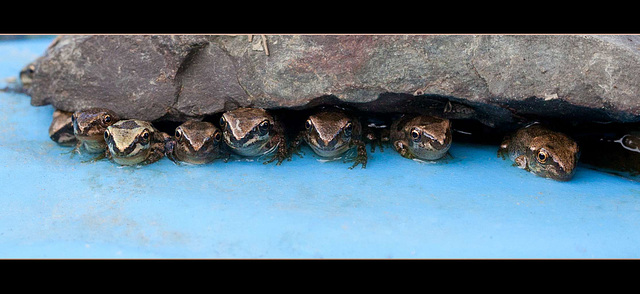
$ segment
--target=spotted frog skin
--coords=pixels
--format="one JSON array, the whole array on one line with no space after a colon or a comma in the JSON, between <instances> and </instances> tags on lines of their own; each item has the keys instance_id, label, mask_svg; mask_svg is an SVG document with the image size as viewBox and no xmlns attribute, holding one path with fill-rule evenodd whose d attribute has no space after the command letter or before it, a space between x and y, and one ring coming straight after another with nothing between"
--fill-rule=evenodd
<instances>
[{"instance_id":1,"label":"spotted frog skin","mask_svg":"<svg viewBox=\"0 0 640 294\"><path fill-rule=\"evenodd\" d=\"M220 156L220 146L222 138L222 133L213 123L202 121L190 120L185 122L176 128L174 136L166 143L166 154L168 158L175 162L185 162L193 164L205 164L211 162Z\"/></svg>"},{"instance_id":2,"label":"spotted frog skin","mask_svg":"<svg viewBox=\"0 0 640 294\"><path fill-rule=\"evenodd\" d=\"M402 156L409 159L416 159L432 161L443 158L447 153L452 143L452 138L451 125L449 119L426 115L413 115L405 114L394 120L390 128L390 139L395 150Z\"/></svg>"},{"instance_id":3,"label":"spotted frog skin","mask_svg":"<svg viewBox=\"0 0 640 294\"><path fill-rule=\"evenodd\" d=\"M280 165L285 159L290 159L283 125L273 116L266 110L259 108L239 108L234 110L225 112L220 119L220 126L222 130L222 137L224 142L229 149L240 156L249 157L256 157L268 155L273 155L270 159L264 162L266 164L276 161L276 165Z\"/></svg>"},{"instance_id":4,"label":"spotted frog skin","mask_svg":"<svg viewBox=\"0 0 640 294\"><path fill-rule=\"evenodd\" d=\"M74 112L71 117L74 134L77 140L77 144L73 151L80 153L82 149L88 153L99 154L103 154L107 146L104 139L104 133L107 128L117 122L120 118L112 111L105 108L92 108Z\"/></svg>"},{"instance_id":5,"label":"spotted frog skin","mask_svg":"<svg viewBox=\"0 0 640 294\"><path fill-rule=\"evenodd\" d=\"M560 181L568 181L573 177L580 154L578 144L572 139L565 134L553 131L539 124L533 124L520 129L510 136L505 137L498 152L498 155L513 161L515 166L540 176Z\"/></svg>"},{"instance_id":6,"label":"spotted frog skin","mask_svg":"<svg viewBox=\"0 0 640 294\"><path fill-rule=\"evenodd\" d=\"M365 144L361 139L362 135L362 127L359 119L338 108L325 108L308 117L304 124L304 130L301 131L292 145L292 153L299 154L298 150L301 143L304 142L318 155L325 158L337 158L343 156L345 152L355 147L357 148L357 155L354 159L354 164L349 168L352 169L360 163L364 169L366 166L368 157Z\"/></svg>"},{"instance_id":7,"label":"spotted frog skin","mask_svg":"<svg viewBox=\"0 0 640 294\"><path fill-rule=\"evenodd\" d=\"M52 140L62 146L77 146L77 140L74 134L73 123L71 118L73 113L60 110L54 110L52 122L49 128L49 135Z\"/></svg>"},{"instance_id":8,"label":"spotted frog skin","mask_svg":"<svg viewBox=\"0 0 640 294\"><path fill-rule=\"evenodd\" d=\"M153 163L165 156L165 144L171 138L168 134L158 131L151 123L144 121L131 119L133 120L121 120L110 126L106 130L103 135L108 147L106 153L106 157L121 165L141 165Z\"/></svg>"}]
</instances>

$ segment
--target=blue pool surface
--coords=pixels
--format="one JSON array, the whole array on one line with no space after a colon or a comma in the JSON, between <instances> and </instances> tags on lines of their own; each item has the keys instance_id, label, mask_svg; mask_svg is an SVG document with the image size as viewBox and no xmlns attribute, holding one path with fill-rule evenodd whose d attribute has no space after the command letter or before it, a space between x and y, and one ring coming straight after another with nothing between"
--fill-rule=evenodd
<instances>
[{"instance_id":1,"label":"blue pool surface","mask_svg":"<svg viewBox=\"0 0 640 294\"><path fill-rule=\"evenodd\" d=\"M541 258L640 258L640 183L580 166L571 182L560 182L538 177L516 168L496 155L497 146L454 143L451 149L452 159L436 163L423 163L405 159L389 148L372 153L366 169L350 169L342 161L320 162L306 147L304 159L296 157L280 166L253 161L216 162L204 166L177 165L165 158L156 163L140 167L120 167L109 161L81 162L88 158L70 155L71 148L59 146L48 138L48 129L54 109L50 106L32 107L28 95L0 91L0 258L127 258L248 259L268 258L301 259L330 258L398 259ZM0 89L9 83L22 67L42 54L53 38L0 41Z\"/></svg>"}]
</instances>

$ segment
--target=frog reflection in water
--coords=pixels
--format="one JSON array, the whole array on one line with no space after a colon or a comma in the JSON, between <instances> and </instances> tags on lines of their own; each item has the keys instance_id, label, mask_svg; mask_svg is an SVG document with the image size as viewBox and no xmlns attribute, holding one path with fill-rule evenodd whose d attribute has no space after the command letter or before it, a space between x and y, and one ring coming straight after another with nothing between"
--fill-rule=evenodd
<instances>
[{"instance_id":1,"label":"frog reflection in water","mask_svg":"<svg viewBox=\"0 0 640 294\"><path fill-rule=\"evenodd\" d=\"M292 145L292 153L298 154L299 146L303 141L307 143L316 154L322 157L331 159L340 157L353 147L357 147L357 156L353 159L354 163L349 169L352 169L360 163L364 169L366 166L368 157L364 142L361 141L362 131L362 127L360 121L356 118L339 109L332 108L320 109L317 113L308 117L304 124L305 129L302 130Z\"/></svg>"},{"instance_id":2,"label":"frog reflection in water","mask_svg":"<svg viewBox=\"0 0 640 294\"><path fill-rule=\"evenodd\" d=\"M209 122L192 120L185 122L176 128L174 137L166 143L166 154L168 158L175 162L185 162L193 164L204 164L212 161L219 157L220 146L222 138L222 132L216 126Z\"/></svg>"},{"instance_id":3,"label":"frog reflection in water","mask_svg":"<svg viewBox=\"0 0 640 294\"><path fill-rule=\"evenodd\" d=\"M168 134L159 131L148 122L139 120L122 120L108 127L104 134L104 138L108 147L105 154L108 158L121 165L130 165L147 164L155 162L163 157L165 153L165 144L171 138Z\"/></svg>"},{"instance_id":4,"label":"frog reflection in water","mask_svg":"<svg viewBox=\"0 0 640 294\"><path fill-rule=\"evenodd\" d=\"M392 123L390 131L390 138L393 146L397 152L405 158L425 160L436 160L444 157L450 148L452 141L451 125L448 119L425 115L403 115Z\"/></svg>"},{"instance_id":5,"label":"frog reflection in water","mask_svg":"<svg viewBox=\"0 0 640 294\"><path fill-rule=\"evenodd\" d=\"M266 164L276 161L276 165L280 165L285 159L290 159L290 154L288 153L287 144L284 132L284 128L280 122L266 110L259 108L239 108L234 110L225 112L220 119L220 126L222 130L222 137L226 145L236 154L246 157L258 157L268 155L273 155L270 159L263 163Z\"/></svg>"},{"instance_id":6,"label":"frog reflection in water","mask_svg":"<svg viewBox=\"0 0 640 294\"><path fill-rule=\"evenodd\" d=\"M560 181L568 181L573 177L580 153L579 148L576 142L565 134L550 130L539 124L532 124L517 131L512 135L505 138L498 151L498 155L506 159L507 157L515 162L514 165L520 168L533 173L539 176L549 178Z\"/></svg>"},{"instance_id":7,"label":"frog reflection in water","mask_svg":"<svg viewBox=\"0 0 640 294\"><path fill-rule=\"evenodd\" d=\"M105 150L107 146L104 139L103 135L106 129L118 121L119 117L111 110L104 108L92 108L80 111L77 111L72 114L71 119L73 126L73 132L78 142L72 152L79 153L83 151L93 154L100 154L92 160L98 160L104 158Z\"/></svg>"}]
</instances>

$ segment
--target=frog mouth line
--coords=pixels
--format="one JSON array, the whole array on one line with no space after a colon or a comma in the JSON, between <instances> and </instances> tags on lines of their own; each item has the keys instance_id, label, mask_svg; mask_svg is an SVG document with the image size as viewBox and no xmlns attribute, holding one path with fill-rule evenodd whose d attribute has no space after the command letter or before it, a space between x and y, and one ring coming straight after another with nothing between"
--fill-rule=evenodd
<instances>
[{"instance_id":1,"label":"frog mouth line","mask_svg":"<svg viewBox=\"0 0 640 294\"><path fill-rule=\"evenodd\" d=\"M140 152L135 153L127 153L126 151L122 152L110 150L113 155L122 158L130 158L135 157L140 155Z\"/></svg>"},{"instance_id":2,"label":"frog mouth line","mask_svg":"<svg viewBox=\"0 0 640 294\"><path fill-rule=\"evenodd\" d=\"M317 154L323 157L333 157L338 155L342 153L347 150L347 145L342 144L344 145L334 146L330 146L332 147L325 146L323 147L315 145L311 145L311 147L314 151Z\"/></svg>"},{"instance_id":3,"label":"frog mouth line","mask_svg":"<svg viewBox=\"0 0 640 294\"><path fill-rule=\"evenodd\" d=\"M140 147L139 144L136 144L132 146L129 146L123 150L116 150L118 149L111 146L109 146L109 151L113 156L123 158L132 158L143 155L145 149Z\"/></svg>"},{"instance_id":4,"label":"frog mouth line","mask_svg":"<svg viewBox=\"0 0 640 294\"><path fill-rule=\"evenodd\" d=\"M87 140L104 141L103 135L102 133L95 135L89 135L78 133L74 133L74 135L77 139L82 140Z\"/></svg>"},{"instance_id":5,"label":"frog mouth line","mask_svg":"<svg viewBox=\"0 0 640 294\"><path fill-rule=\"evenodd\" d=\"M328 152L335 151L339 150L342 146L323 147L318 146L314 146L314 148L317 150Z\"/></svg>"}]
</instances>

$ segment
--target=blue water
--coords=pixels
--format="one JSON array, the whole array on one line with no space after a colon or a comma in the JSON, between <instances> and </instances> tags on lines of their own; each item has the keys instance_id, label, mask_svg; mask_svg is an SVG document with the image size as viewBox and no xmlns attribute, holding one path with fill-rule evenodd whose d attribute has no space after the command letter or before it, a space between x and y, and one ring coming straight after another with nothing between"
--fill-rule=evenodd
<instances>
[{"instance_id":1,"label":"blue water","mask_svg":"<svg viewBox=\"0 0 640 294\"><path fill-rule=\"evenodd\" d=\"M636 258L640 257L640 185L628 179L580 167L571 182L559 182L538 177L516 168L496 155L497 146L454 143L450 151L455 158L439 163L423 163L405 159L390 149L372 154L366 169L350 169L340 161L321 162L305 147L306 155L278 166L249 161L217 162L205 166L185 165L177 166L167 159L142 167L120 167L108 161L82 163L83 156L71 157L69 147L58 146L48 138L48 129L53 111L52 106L32 107L26 95L0 92L0 254L0 258ZM6 78L16 77L21 68L44 52L51 39L0 41L0 89Z\"/></svg>"}]
</instances>

